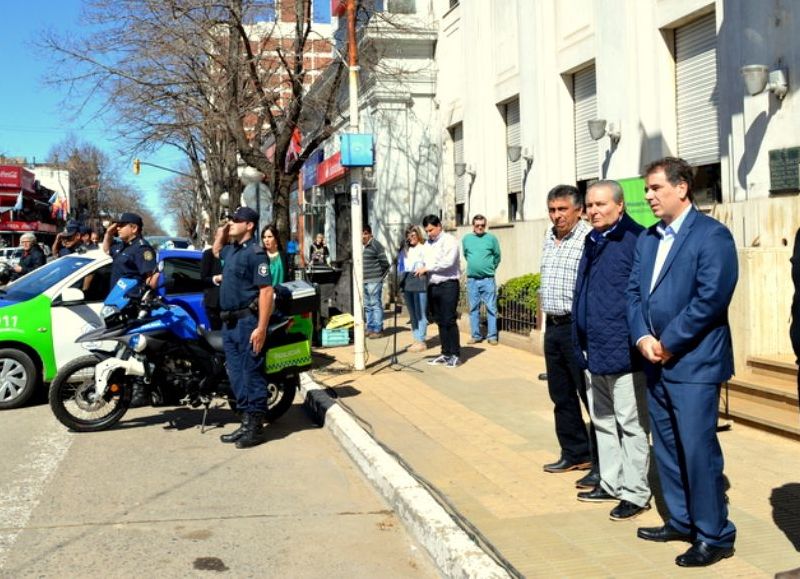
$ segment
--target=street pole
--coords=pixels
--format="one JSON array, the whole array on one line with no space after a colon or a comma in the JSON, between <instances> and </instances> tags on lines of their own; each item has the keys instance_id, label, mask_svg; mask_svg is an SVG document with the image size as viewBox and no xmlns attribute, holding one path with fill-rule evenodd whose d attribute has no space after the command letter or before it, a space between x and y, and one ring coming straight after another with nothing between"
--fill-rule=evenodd
<instances>
[{"instance_id":1,"label":"street pole","mask_svg":"<svg viewBox=\"0 0 800 579\"><path fill-rule=\"evenodd\" d=\"M365 369L365 344L363 298L363 255L361 235L362 231L362 168L352 167L350 173L351 238L352 254L353 307L354 327L354 364L355 370L360 371ZM356 0L347 0L348 37L349 91L349 108L350 116L349 133L359 133L358 72L359 74L357 41L356 32Z\"/></svg>"}]
</instances>

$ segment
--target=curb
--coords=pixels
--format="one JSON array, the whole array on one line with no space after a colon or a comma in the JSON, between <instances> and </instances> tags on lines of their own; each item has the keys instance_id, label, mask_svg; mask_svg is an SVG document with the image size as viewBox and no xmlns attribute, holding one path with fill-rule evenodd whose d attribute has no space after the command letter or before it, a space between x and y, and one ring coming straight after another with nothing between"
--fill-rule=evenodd
<instances>
[{"instance_id":1,"label":"curb","mask_svg":"<svg viewBox=\"0 0 800 579\"><path fill-rule=\"evenodd\" d=\"M365 475L395 511L414 538L426 549L441 573L446 577L459 578L509 578L509 574L478 546L422 485L418 482L391 456L341 407L328 395L323 386L315 382L308 373L302 373L300 383L300 391L304 406L313 416L318 423L329 430Z\"/></svg>"}]
</instances>

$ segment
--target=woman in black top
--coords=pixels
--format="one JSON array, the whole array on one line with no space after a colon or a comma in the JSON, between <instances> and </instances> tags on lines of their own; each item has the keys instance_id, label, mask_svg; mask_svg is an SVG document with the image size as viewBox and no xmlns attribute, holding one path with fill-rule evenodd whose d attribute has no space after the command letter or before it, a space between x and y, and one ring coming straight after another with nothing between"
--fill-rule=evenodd
<instances>
[{"instance_id":1,"label":"woman in black top","mask_svg":"<svg viewBox=\"0 0 800 579\"><path fill-rule=\"evenodd\" d=\"M212 247L203 251L201 263L201 275L204 287L204 298L203 302L209 321L212 330L219 330L223 327L220 317L219 294L219 286L214 283L212 278L217 275L222 273L222 267L221 260L213 255Z\"/></svg>"}]
</instances>

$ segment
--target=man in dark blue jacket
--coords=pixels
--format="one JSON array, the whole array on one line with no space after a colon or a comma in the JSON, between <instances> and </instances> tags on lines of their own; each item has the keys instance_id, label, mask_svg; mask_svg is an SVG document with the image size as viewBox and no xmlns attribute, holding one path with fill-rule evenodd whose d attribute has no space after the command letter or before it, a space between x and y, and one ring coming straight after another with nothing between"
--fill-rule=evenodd
<instances>
[{"instance_id":1,"label":"man in dark blue jacket","mask_svg":"<svg viewBox=\"0 0 800 579\"><path fill-rule=\"evenodd\" d=\"M646 405L646 379L641 369L641 358L631 342L626 313L627 308L626 291L637 240L644 228L632 220L625 212L623 192L617 181L603 180L592 184L586 195L586 212L593 229L587 237L578 270L572 316L576 359L587 374L589 407L596 434L601 483L592 490L578 493L578 499L587 502L619 502L610 513L611 520L627 520L635 517L648 509L651 494L647 478L649 459Z\"/></svg>"}]
</instances>

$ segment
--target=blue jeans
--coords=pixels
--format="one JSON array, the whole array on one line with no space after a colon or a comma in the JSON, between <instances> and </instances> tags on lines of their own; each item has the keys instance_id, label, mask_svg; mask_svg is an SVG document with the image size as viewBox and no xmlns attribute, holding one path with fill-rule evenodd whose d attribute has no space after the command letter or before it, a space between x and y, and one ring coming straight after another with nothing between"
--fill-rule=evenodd
<instances>
[{"instance_id":1,"label":"blue jeans","mask_svg":"<svg viewBox=\"0 0 800 579\"><path fill-rule=\"evenodd\" d=\"M371 332L383 332L383 316L382 289L383 285L380 280L375 282L364 282L364 301L366 324L366 331Z\"/></svg>"},{"instance_id":2,"label":"blue jeans","mask_svg":"<svg viewBox=\"0 0 800 579\"><path fill-rule=\"evenodd\" d=\"M412 333L414 340L418 342L424 342L426 338L426 334L428 322L426 313L427 309L427 292L404 292L405 302L408 308L411 319Z\"/></svg>"},{"instance_id":3,"label":"blue jeans","mask_svg":"<svg viewBox=\"0 0 800 579\"><path fill-rule=\"evenodd\" d=\"M485 304L487 319L487 339L496 340L498 336L497 325L497 296L495 278L490 278L467 278L467 289L470 311L470 320L471 334L472 338L478 340L483 339L480 330L480 307L481 303Z\"/></svg>"},{"instance_id":4,"label":"blue jeans","mask_svg":"<svg viewBox=\"0 0 800 579\"><path fill-rule=\"evenodd\" d=\"M249 340L253 330L257 327L258 319L253 315L239 320L236 326L230 329L223 324L223 342L226 360L226 368L232 390L235 396L238 410L245 413L265 413L267 408L267 381L265 375L265 360L266 346L257 354L253 353Z\"/></svg>"}]
</instances>

